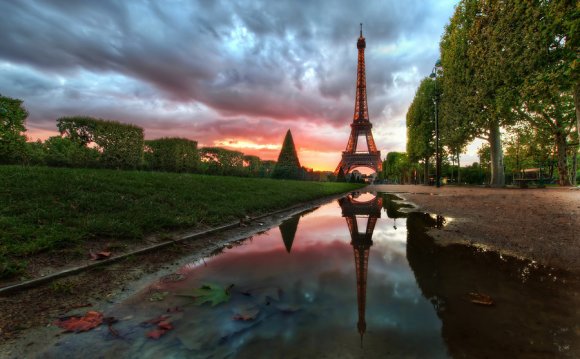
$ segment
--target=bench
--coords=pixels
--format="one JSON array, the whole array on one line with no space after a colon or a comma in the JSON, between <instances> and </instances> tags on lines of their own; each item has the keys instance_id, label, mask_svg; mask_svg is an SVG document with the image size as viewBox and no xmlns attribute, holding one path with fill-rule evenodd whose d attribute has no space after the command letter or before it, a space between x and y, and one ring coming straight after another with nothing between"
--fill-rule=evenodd
<instances>
[{"instance_id":1,"label":"bench","mask_svg":"<svg viewBox=\"0 0 580 359\"><path fill-rule=\"evenodd\" d=\"M550 182L551 178L544 176L539 168L532 168L530 169L526 169L519 173L519 178L513 178L513 183L518 185L520 189L521 188L528 188L528 185L532 183L536 183L538 188L543 188L545 183Z\"/></svg>"}]
</instances>

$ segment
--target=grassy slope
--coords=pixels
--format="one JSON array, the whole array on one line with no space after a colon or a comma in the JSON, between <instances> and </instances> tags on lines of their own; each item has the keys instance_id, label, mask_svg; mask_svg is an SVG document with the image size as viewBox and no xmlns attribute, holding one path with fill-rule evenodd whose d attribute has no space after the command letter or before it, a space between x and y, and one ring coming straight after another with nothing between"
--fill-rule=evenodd
<instances>
[{"instance_id":1,"label":"grassy slope","mask_svg":"<svg viewBox=\"0 0 580 359\"><path fill-rule=\"evenodd\" d=\"M138 239L145 234L169 229L192 228L203 226L213 226L239 218L247 214L255 215L294 204L350 190L361 186L343 183L307 182L150 172L7 166L0 166L0 277L17 271L17 261L26 256L51 249L69 247L82 241L115 238Z\"/></svg>"}]
</instances>

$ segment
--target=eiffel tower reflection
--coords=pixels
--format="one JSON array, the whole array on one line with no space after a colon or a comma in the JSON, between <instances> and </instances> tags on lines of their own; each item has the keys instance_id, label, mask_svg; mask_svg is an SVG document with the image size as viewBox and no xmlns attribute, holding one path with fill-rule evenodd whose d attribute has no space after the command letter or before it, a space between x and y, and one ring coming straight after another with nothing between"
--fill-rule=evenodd
<instances>
[{"instance_id":1,"label":"eiffel tower reflection","mask_svg":"<svg viewBox=\"0 0 580 359\"><path fill-rule=\"evenodd\" d=\"M376 196L369 200L356 200L360 198L360 193L354 192L347 196L338 200L340 206L342 211L342 215L346 220L349 230L354 254L357 284L358 321L357 328L361 338L361 347L364 334L366 331L366 295L368 263L370 248L373 244L372 239L373 232L377 221L381 216L382 205L383 201L382 197ZM366 227L361 233L357 219L366 219Z\"/></svg>"}]
</instances>

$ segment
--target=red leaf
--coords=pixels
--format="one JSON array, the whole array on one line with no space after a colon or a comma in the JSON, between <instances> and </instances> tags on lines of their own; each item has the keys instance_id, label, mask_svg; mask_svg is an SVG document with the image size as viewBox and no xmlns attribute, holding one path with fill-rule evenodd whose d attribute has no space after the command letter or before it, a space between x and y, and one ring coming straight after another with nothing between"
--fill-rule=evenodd
<instances>
[{"instance_id":1,"label":"red leaf","mask_svg":"<svg viewBox=\"0 0 580 359\"><path fill-rule=\"evenodd\" d=\"M100 260L108 258L111 256L111 252L109 251L100 251L102 252L94 253L93 252L89 253L89 255L91 260Z\"/></svg>"},{"instance_id":2,"label":"red leaf","mask_svg":"<svg viewBox=\"0 0 580 359\"><path fill-rule=\"evenodd\" d=\"M173 329L173 328L172 324L168 321L163 321L159 323L157 325L159 329L165 330L167 331Z\"/></svg>"},{"instance_id":3,"label":"red leaf","mask_svg":"<svg viewBox=\"0 0 580 359\"><path fill-rule=\"evenodd\" d=\"M167 319L171 317L167 315L161 315L158 317L154 318L147 321L143 322L143 324L158 324L167 320Z\"/></svg>"},{"instance_id":4,"label":"red leaf","mask_svg":"<svg viewBox=\"0 0 580 359\"><path fill-rule=\"evenodd\" d=\"M167 332L167 330L159 329L154 329L146 334L147 337L153 339L158 339Z\"/></svg>"},{"instance_id":5,"label":"red leaf","mask_svg":"<svg viewBox=\"0 0 580 359\"><path fill-rule=\"evenodd\" d=\"M74 316L64 319L56 321L55 324L61 328L65 329L65 332L82 332L90 330L100 325L103 321L103 314L99 312L93 311L89 311L82 317L78 316Z\"/></svg>"}]
</instances>

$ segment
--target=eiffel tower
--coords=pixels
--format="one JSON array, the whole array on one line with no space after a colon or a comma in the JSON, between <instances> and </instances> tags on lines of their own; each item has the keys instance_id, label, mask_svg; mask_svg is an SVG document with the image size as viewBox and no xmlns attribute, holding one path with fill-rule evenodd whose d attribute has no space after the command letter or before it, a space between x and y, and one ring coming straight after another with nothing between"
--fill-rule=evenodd
<instances>
[{"instance_id":1,"label":"eiffel tower","mask_svg":"<svg viewBox=\"0 0 580 359\"><path fill-rule=\"evenodd\" d=\"M342 152L342 158L334 173L336 176L341 171L346 174L356 167L367 167L373 169L378 172L382 169L382 165L380 151L378 151L372 135L372 125L369 119L368 110L366 88L366 77L364 51L366 46L366 42L362 32L362 24L361 22L360 35L357 42L358 54L357 77L357 84L355 106L353 120L351 124L351 133L347 145L346 150ZM359 136L364 136L366 139L368 151L357 152L357 148Z\"/></svg>"},{"instance_id":2,"label":"eiffel tower","mask_svg":"<svg viewBox=\"0 0 580 359\"><path fill-rule=\"evenodd\" d=\"M381 216L382 204L382 198L378 196L369 201L363 202L357 201L355 195L350 195L340 199L339 204L342 211L342 215L346 220L351 237L351 244L353 248L357 282L357 290L358 318L357 327L361 340L361 347L364 334L366 331L366 296L368 263L370 248L373 244L372 239L373 232L377 221ZM367 217L367 223L363 233L359 232L357 217Z\"/></svg>"}]
</instances>

